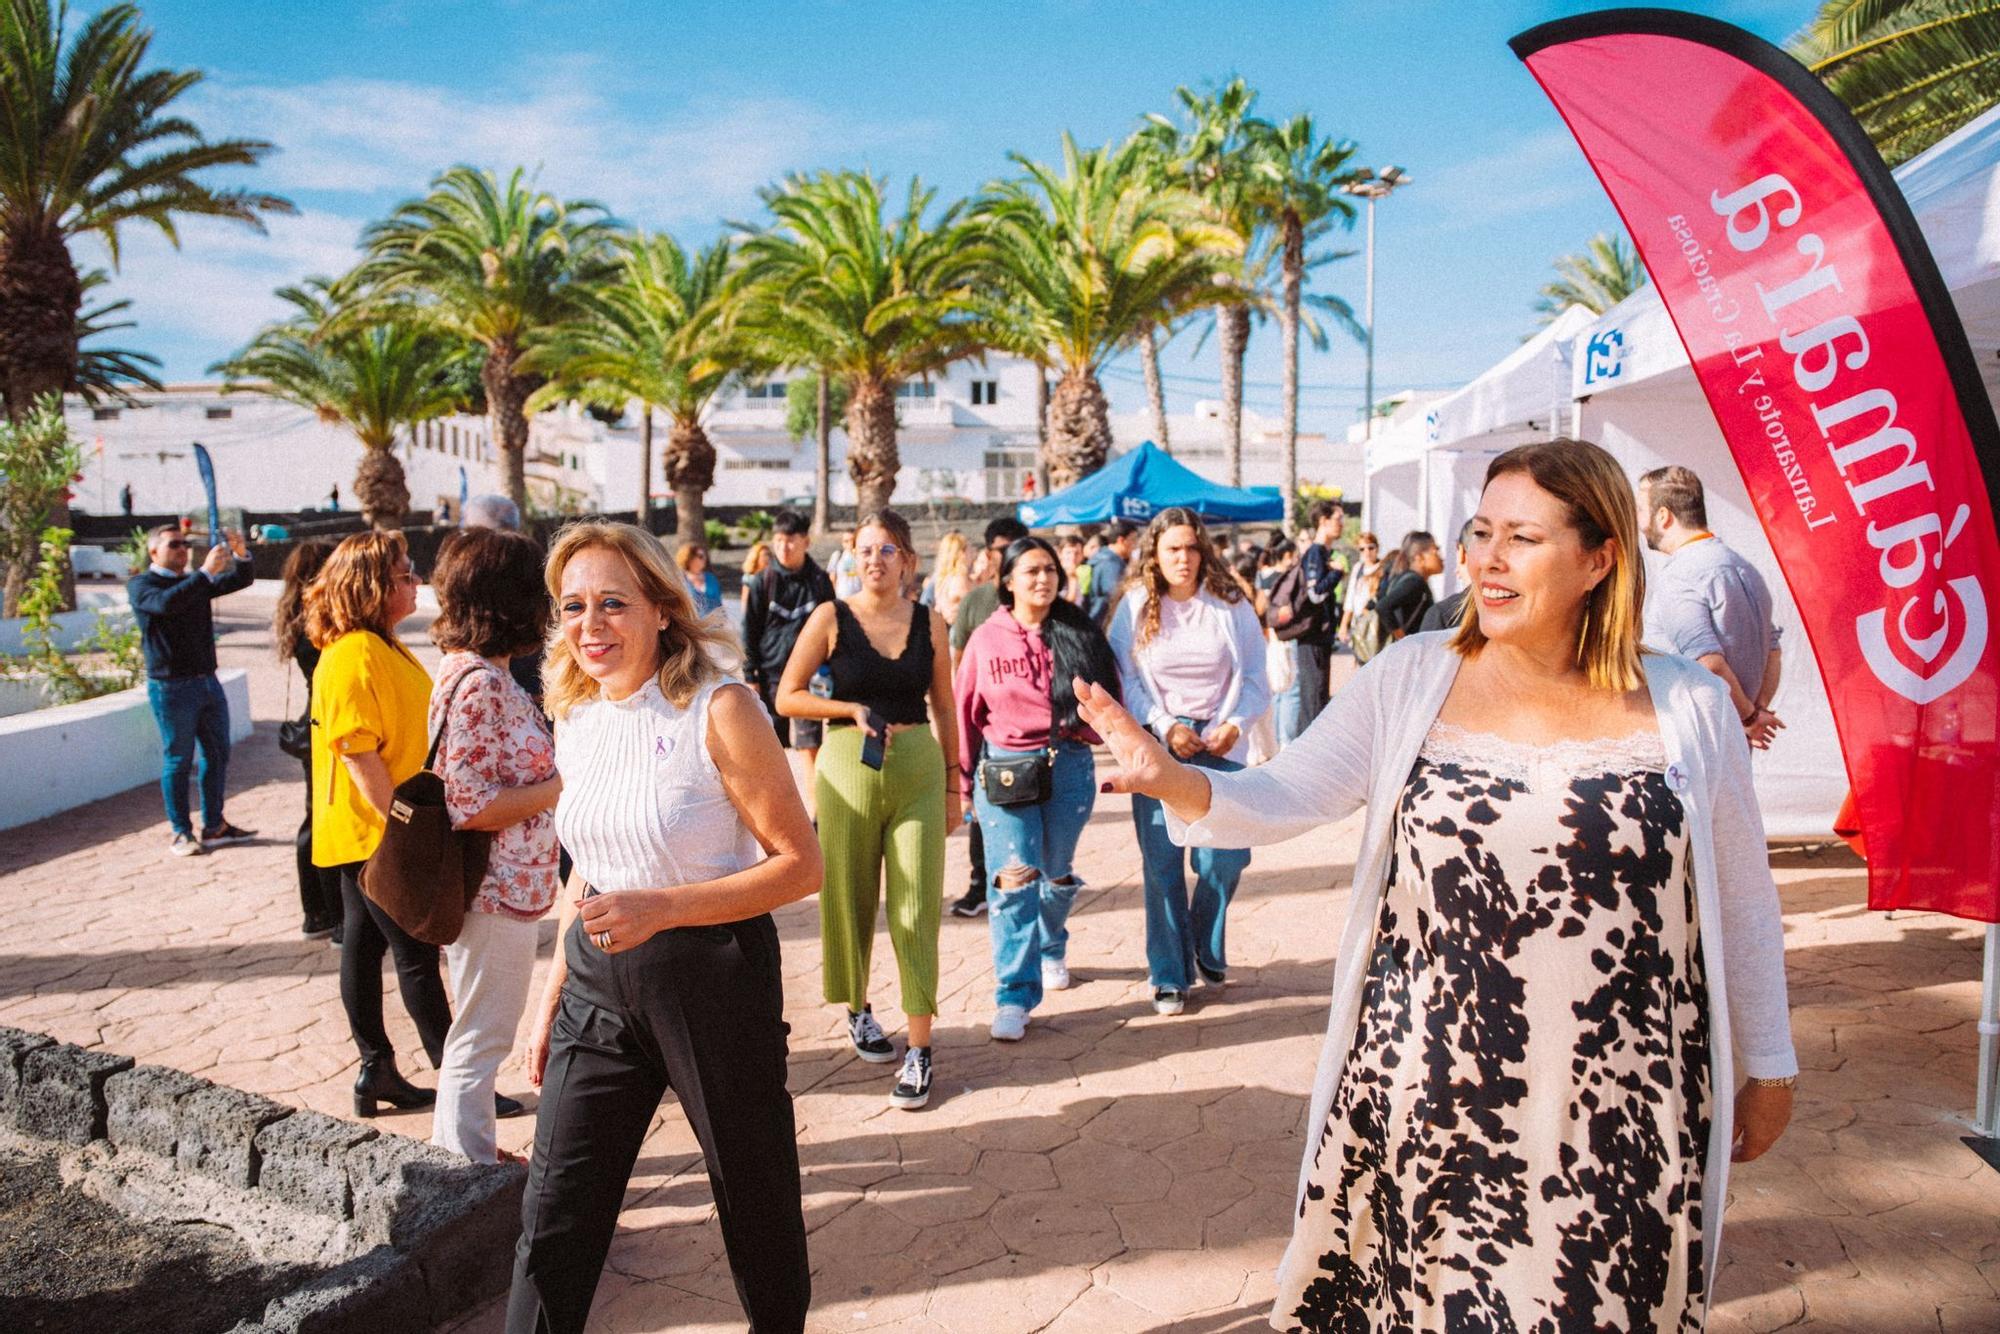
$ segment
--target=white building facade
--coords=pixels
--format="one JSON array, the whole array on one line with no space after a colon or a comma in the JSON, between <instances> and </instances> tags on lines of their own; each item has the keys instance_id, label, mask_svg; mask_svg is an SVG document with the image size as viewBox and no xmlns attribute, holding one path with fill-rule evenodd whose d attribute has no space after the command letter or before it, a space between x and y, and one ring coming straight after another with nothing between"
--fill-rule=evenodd
<instances>
[{"instance_id":1,"label":"white building facade","mask_svg":"<svg viewBox=\"0 0 2000 1334\"><path fill-rule=\"evenodd\" d=\"M137 513L192 512L204 499L190 446L199 440L212 452L222 505L258 511L325 509L338 486L341 508L353 510L352 482L362 449L350 431L309 411L252 390L224 394L217 384L184 384L136 396L136 406L93 408L72 398L66 416L86 456L77 507L95 514L118 513L121 489L129 484ZM1036 366L1018 359L993 357L954 365L927 380L900 387L897 503L913 508L954 499L979 503L1020 499L1036 466ZM786 429L785 376L730 386L716 396L703 421L719 457L707 504L726 507L809 503L815 487L813 438L793 439ZM636 403L618 426L608 426L574 407L547 411L533 420L526 462L531 500L545 509L577 512L631 510L640 488L640 433ZM460 416L423 424L397 444L415 509L432 509L459 496L461 469L468 495L502 490L502 468L486 419ZM1169 418L1172 452L1205 477L1227 480L1218 403L1198 403L1194 412ZM1340 487L1349 498L1360 495L1363 471L1359 442L1301 433L1298 470L1301 482ZM1245 485L1280 485L1281 435L1277 421L1244 413L1243 472ZM856 491L845 467L846 439L837 422L831 438L831 501L853 505ZM1149 412L1113 415L1114 448L1122 452L1154 435ZM656 410L649 492L656 505L671 501L660 462L669 426Z\"/></svg>"}]
</instances>

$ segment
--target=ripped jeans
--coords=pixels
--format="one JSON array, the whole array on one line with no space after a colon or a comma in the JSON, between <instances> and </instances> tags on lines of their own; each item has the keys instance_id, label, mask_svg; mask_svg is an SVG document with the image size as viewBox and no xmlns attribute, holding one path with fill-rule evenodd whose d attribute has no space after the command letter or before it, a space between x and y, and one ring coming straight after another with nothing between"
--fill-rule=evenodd
<instances>
[{"instance_id":1,"label":"ripped jeans","mask_svg":"<svg viewBox=\"0 0 2000 1334\"><path fill-rule=\"evenodd\" d=\"M975 808L984 839L988 877L988 903L996 982L996 1005L1034 1009L1042 999L1041 962L1064 959L1068 942L1067 919L1080 885L1071 867L1078 841L1095 805L1096 785L1091 748L1076 742L1062 742L1056 748L1049 801L1035 805L1000 807L988 802L982 782L974 782ZM986 755L1004 759L1028 753L988 748Z\"/></svg>"}]
</instances>

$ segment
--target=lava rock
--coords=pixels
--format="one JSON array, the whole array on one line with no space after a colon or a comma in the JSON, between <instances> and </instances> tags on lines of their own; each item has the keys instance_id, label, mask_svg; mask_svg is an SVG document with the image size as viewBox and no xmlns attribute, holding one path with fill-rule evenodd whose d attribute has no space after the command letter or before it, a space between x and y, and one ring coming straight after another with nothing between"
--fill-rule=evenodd
<instances>
[{"instance_id":1,"label":"lava rock","mask_svg":"<svg viewBox=\"0 0 2000 1334\"><path fill-rule=\"evenodd\" d=\"M327 1217L348 1218L354 1215L346 1158L352 1148L377 1138L377 1131L314 1112L299 1112L261 1128L253 1141L262 1161L258 1179L259 1187L290 1203Z\"/></svg>"},{"instance_id":2,"label":"lava rock","mask_svg":"<svg viewBox=\"0 0 2000 1334\"><path fill-rule=\"evenodd\" d=\"M105 1084L107 1110L106 1137L122 1152L141 1152L172 1161L180 1138L178 1107L188 1095L213 1086L209 1082L183 1072L163 1067L142 1065L112 1076Z\"/></svg>"},{"instance_id":3,"label":"lava rock","mask_svg":"<svg viewBox=\"0 0 2000 1334\"><path fill-rule=\"evenodd\" d=\"M259 1325L239 1328L234 1334L428 1334L430 1302L419 1267L408 1257L379 1247L270 1302Z\"/></svg>"},{"instance_id":4,"label":"lava rock","mask_svg":"<svg viewBox=\"0 0 2000 1334\"><path fill-rule=\"evenodd\" d=\"M107 1115L105 1085L111 1076L134 1067L133 1058L63 1044L30 1051L23 1062L15 1123L25 1133L74 1145L82 1145L105 1136Z\"/></svg>"},{"instance_id":5,"label":"lava rock","mask_svg":"<svg viewBox=\"0 0 2000 1334\"><path fill-rule=\"evenodd\" d=\"M293 1110L271 1100L231 1088L212 1085L188 1096L179 1106L177 1163L185 1170L198 1173L224 1184L246 1189L260 1184L261 1156L257 1141L263 1129L293 1115Z\"/></svg>"},{"instance_id":6,"label":"lava rock","mask_svg":"<svg viewBox=\"0 0 2000 1334\"><path fill-rule=\"evenodd\" d=\"M22 1066L28 1054L54 1045L54 1039L42 1034L0 1026L0 1119L11 1123L17 1119Z\"/></svg>"},{"instance_id":7,"label":"lava rock","mask_svg":"<svg viewBox=\"0 0 2000 1334\"><path fill-rule=\"evenodd\" d=\"M435 1305L430 1318L441 1324L472 1304L506 1290L510 1279L527 1169L520 1164L475 1164L457 1155L401 1137L386 1137L351 1150L347 1158L357 1227L364 1241L390 1245L418 1260Z\"/></svg>"}]
</instances>

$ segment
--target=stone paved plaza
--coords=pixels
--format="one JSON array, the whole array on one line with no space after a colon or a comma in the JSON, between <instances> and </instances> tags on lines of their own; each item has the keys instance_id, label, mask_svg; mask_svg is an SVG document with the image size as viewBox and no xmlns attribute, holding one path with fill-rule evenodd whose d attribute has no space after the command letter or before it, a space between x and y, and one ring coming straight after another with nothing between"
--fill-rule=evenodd
<instances>
[{"instance_id":1,"label":"stone paved plaza","mask_svg":"<svg viewBox=\"0 0 2000 1334\"><path fill-rule=\"evenodd\" d=\"M1022 1044L991 1043L987 924L945 918L936 1093L929 1108L910 1114L886 1106L894 1068L860 1064L817 986L819 948L812 900L781 912L817 1330L1213 1331L1262 1329L1284 1240L1358 820L1256 855L1231 918L1232 981L1176 1019L1153 1016L1144 982L1140 886L1125 799L1105 797L1084 838L1080 870L1089 885L1073 920L1075 989L1051 996ZM1735 1175L1712 1331L2000 1331L2000 1179L1961 1144L1973 1091L1979 931L1947 917L1867 913L1861 868L1843 851L1778 851L1796 1031L1803 1067L1797 1119L1781 1146ZM230 818L261 832L256 843L185 861L169 858L157 790L145 787L0 836L0 1022L174 1066L303 1107L346 1116L356 1060L338 1001L334 950L301 940L290 843L303 804L299 766L275 749L287 675L269 657L269 584L218 603L224 665L250 667L257 732L232 761ZM742 1328L698 1152L670 1099L642 1151L592 1325L612 1332ZM405 1069L430 1082L415 1037L393 994L387 1007ZM886 937L877 946L878 1014L899 1035ZM427 1114L387 1115L383 1128L426 1138ZM517 1059L501 1071L501 1090L533 1101ZM498 1302L460 1323L466 1334L500 1329ZM502 1144L524 1150L533 1121L502 1122ZM965 843L954 839L947 889L963 885Z\"/></svg>"}]
</instances>

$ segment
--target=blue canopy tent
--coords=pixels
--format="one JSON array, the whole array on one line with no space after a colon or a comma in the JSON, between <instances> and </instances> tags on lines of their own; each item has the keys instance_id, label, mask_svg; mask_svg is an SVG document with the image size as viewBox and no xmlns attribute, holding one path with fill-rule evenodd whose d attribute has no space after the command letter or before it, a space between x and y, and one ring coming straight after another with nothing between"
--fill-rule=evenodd
<instances>
[{"instance_id":1,"label":"blue canopy tent","mask_svg":"<svg viewBox=\"0 0 2000 1334\"><path fill-rule=\"evenodd\" d=\"M1284 499L1277 487L1234 488L1214 483L1185 467L1149 440L1078 483L1040 499L1022 502L1018 507L1019 520L1033 529L1069 524L1094 524L1120 518L1146 523L1157 511L1175 506L1191 509L1209 523L1280 522L1285 516Z\"/></svg>"}]
</instances>

